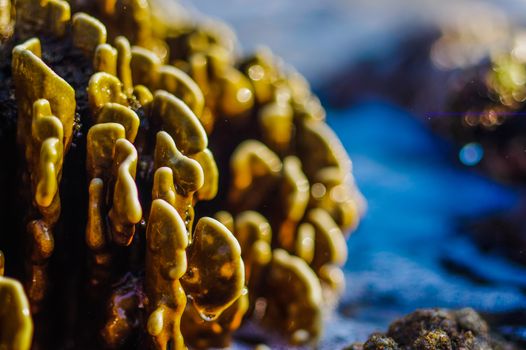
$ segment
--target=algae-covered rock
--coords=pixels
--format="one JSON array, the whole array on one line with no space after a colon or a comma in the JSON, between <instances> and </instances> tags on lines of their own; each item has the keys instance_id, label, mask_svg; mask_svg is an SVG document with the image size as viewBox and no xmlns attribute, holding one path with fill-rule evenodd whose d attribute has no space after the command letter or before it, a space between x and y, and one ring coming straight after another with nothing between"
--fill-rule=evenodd
<instances>
[{"instance_id":1,"label":"algae-covered rock","mask_svg":"<svg viewBox=\"0 0 526 350\"><path fill-rule=\"evenodd\" d=\"M389 327L386 333L373 333L364 344L358 343L350 346L345 350L519 350L514 345L501 341L491 333L487 323L476 311L470 308L465 308L458 310L436 309L421 309L407 315L393 322Z\"/></svg>"},{"instance_id":2,"label":"algae-covered rock","mask_svg":"<svg viewBox=\"0 0 526 350\"><path fill-rule=\"evenodd\" d=\"M25 302L20 322L0 323L0 348L21 334L16 350L39 349L96 349L107 348L176 349L229 346L234 332L248 319L283 334L284 342L315 345L321 334L323 314L336 304L344 285L342 267L347 257L345 239L356 226L365 208L363 199L353 180L351 162L340 142L324 120L324 110L303 77L268 52L240 60L232 32L216 22L160 22L154 18L148 0L6 0L0 2L0 111L1 153L10 164L2 171L0 186L8 194L0 197L5 234L0 235L0 273L5 273L17 300ZM0 313L5 320L14 304L5 303ZM218 213L217 220L206 216Z\"/></svg>"}]
</instances>

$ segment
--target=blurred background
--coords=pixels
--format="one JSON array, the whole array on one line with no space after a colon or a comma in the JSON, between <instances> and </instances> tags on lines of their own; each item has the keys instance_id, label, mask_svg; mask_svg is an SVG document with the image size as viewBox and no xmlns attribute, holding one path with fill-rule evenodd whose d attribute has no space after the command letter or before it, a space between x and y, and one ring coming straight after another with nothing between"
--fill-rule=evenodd
<instances>
[{"instance_id":1,"label":"blurred background","mask_svg":"<svg viewBox=\"0 0 526 350\"><path fill-rule=\"evenodd\" d=\"M201 13L227 21L236 32L243 52L248 53L261 45L266 46L305 75L321 98L328 112L328 123L335 129L353 160L356 179L368 202L368 211L359 229L349 240L349 258L346 268L347 290L339 309L327 322L322 348L336 348L367 337L373 331L384 330L393 319L421 307L474 308L483 314L498 333L526 347L526 207L524 198L526 181L526 39L526 2L522 0L471 1L465 0L337 0L325 1L185 0L181 3L192 13ZM164 5L171 0L158 0Z\"/></svg>"}]
</instances>

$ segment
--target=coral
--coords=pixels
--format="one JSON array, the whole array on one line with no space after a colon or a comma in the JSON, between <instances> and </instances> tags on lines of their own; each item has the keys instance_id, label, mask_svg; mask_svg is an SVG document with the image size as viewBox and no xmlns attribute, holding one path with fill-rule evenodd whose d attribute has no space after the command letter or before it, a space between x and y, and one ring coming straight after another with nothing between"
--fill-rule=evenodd
<instances>
[{"instance_id":1,"label":"coral","mask_svg":"<svg viewBox=\"0 0 526 350\"><path fill-rule=\"evenodd\" d=\"M10 0L0 11L3 57L11 57L11 63L2 62L2 117L11 123L16 115L16 140L20 161L11 170L21 176L8 176L2 186L20 189L6 198L21 209L10 221L13 234L0 238L0 247L5 252L6 274L22 281L24 289L11 278L0 278L0 284L18 303L1 306L0 316L8 312L19 314L20 323L9 323L8 339L0 339L10 349L13 341L19 342L15 349L42 348L128 348L177 349L228 346L235 332L247 318L282 333L293 344L314 344L322 333L322 316L335 305L345 284L341 267L347 259L345 237L357 226L365 204L353 181L351 161L334 133L324 122L325 112L304 79L265 49L246 59L238 59L232 33L219 23L159 23L146 1L130 0L104 1L18 0L12 15ZM0 253L0 271L4 271L4 255Z\"/></svg>"}]
</instances>

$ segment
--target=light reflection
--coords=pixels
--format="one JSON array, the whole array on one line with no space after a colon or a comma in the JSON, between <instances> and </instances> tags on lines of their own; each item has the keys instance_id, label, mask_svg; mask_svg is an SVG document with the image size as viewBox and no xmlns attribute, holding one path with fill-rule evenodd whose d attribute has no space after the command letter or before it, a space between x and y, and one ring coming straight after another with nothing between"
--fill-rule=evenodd
<instances>
[{"instance_id":1,"label":"light reflection","mask_svg":"<svg viewBox=\"0 0 526 350\"><path fill-rule=\"evenodd\" d=\"M321 183L316 183L312 185L311 191L312 195L315 199L319 199L323 197L326 193L326 187Z\"/></svg>"},{"instance_id":2,"label":"light reflection","mask_svg":"<svg viewBox=\"0 0 526 350\"><path fill-rule=\"evenodd\" d=\"M459 160L465 165L470 166L474 166L480 162L484 155L484 151L482 147L479 143L468 143L462 147L459 153Z\"/></svg>"},{"instance_id":3,"label":"light reflection","mask_svg":"<svg viewBox=\"0 0 526 350\"><path fill-rule=\"evenodd\" d=\"M245 88L241 88L237 93L236 97L239 102L244 103L248 102L251 98L252 97L252 93L249 89Z\"/></svg>"},{"instance_id":4,"label":"light reflection","mask_svg":"<svg viewBox=\"0 0 526 350\"><path fill-rule=\"evenodd\" d=\"M493 7L485 4L478 4L464 8L461 7L447 19L442 29L442 35L433 45L431 49L431 60L438 69L449 70L460 68L466 68L477 64L489 54L491 56L506 51L507 40L510 32L510 25L508 20L504 14Z\"/></svg>"},{"instance_id":5,"label":"light reflection","mask_svg":"<svg viewBox=\"0 0 526 350\"><path fill-rule=\"evenodd\" d=\"M257 81L261 80L264 77L265 73L264 68L259 65L254 65L249 68L248 73L249 76L252 80Z\"/></svg>"}]
</instances>

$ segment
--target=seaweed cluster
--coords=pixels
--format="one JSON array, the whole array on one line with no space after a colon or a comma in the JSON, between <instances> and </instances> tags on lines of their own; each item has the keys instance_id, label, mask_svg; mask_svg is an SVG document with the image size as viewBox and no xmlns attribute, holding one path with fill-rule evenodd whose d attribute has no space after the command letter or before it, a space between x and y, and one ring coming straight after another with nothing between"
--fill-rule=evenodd
<instances>
[{"instance_id":1,"label":"seaweed cluster","mask_svg":"<svg viewBox=\"0 0 526 350\"><path fill-rule=\"evenodd\" d=\"M0 236L0 273L10 277L0 277L0 349L86 348L138 348L171 349L225 347L245 319L281 332L290 343L301 344L315 343L322 331L322 316L336 304L345 282L341 268L347 258L345 238L356 227L365 204L353 181L351 162L335 134L324 121L325 112L303 77L264 49L247 58L238 58L233 34L224 25L213 22L162 23L153 16L149 3L142 0L63 1L59 0L10 0L0 3L2 157L13 164L2 172L1 221L9 223Z\"/></svg>"},{"instance_id":2,"label":"seaweed cluster","mask_svg":"<svg viewBox=\"0 0 526 350\"><path fill-rule=\"evenodd\" d=\"M393 322L386 333L373 333L366 342L351 345L345 350L401 350L405 349L424 350L454 350L458 349L503 350L514 350L513 346L494 338L491 334L487 323L472 309L467 308L458 310L434 309L426 309L418 310Z\"/></svg>"}]
</instances>

